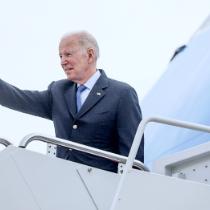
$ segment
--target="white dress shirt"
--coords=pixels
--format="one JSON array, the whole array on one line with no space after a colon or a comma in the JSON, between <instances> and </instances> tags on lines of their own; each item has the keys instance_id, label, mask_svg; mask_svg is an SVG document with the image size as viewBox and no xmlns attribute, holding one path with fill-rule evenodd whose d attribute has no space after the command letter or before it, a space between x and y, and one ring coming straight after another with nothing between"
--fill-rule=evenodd
<instances>
[{"instance_id":1,"label":"white dress shirt","mask_svg":"<svg viewBox=\"0 0 210 210\"><path fill-rule=\"evenodd\" d=\"M98 70L87 80L89 81L85 81L87 82L83 84L86 88L85 90L81 92L81 106L84 103L90 92L95 84L99 78L101 74L99 70ZM81 85L77 84L77 88L78 87Z\"/></svg>"}]
</instances>

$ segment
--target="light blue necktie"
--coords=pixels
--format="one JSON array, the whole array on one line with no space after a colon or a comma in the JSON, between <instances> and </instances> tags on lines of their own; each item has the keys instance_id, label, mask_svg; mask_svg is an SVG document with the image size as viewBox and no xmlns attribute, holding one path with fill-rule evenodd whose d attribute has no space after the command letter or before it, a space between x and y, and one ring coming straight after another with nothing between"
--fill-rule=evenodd
<instances>
[{"instance_id":1,"label":"light blue necktie","mask_svg":"<svg viewBox=\"0 0 210 210\"><path fill-rule=\"evenodd\" d=\"M81 94L87 87L83 85L80 85L77 89L76 96L77 110L78 113L82 105L81 98Z\"/></svg>"}]
</instances>

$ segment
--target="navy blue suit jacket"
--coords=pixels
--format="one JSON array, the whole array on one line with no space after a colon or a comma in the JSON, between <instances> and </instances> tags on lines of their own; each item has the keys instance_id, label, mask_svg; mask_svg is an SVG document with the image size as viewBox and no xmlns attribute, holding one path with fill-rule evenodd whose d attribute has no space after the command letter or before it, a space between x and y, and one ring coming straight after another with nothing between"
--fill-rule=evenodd
<instances>
[{"instance_id":1,"label":"navy blue suit jacket","mask_svg":"<svg viewBox=\"0 0 210 210\"><path fill-rule=\"evenodd\" d=\"M110 79L106 76L103 70L101 70L101 75L78 113L76 113L76 104L75 100L76 84L68 80L61 80L51 83L46 91L37 91L21 90L1 80L0 81L0 104L9 108L37 116L52 120L54 124L56 136L60 138L66 139L104 150L127 156L133 140L137 128L142 118L137 95L135 91L132 87L125 83ZM117 164L109 160L62 147L57 147L57 157L85 164L107 170L112 171L117 171ZM143 162L144 158L144 151L143 153L144 142L142 141L136 158Z\"/></svg>"}]
</instances>

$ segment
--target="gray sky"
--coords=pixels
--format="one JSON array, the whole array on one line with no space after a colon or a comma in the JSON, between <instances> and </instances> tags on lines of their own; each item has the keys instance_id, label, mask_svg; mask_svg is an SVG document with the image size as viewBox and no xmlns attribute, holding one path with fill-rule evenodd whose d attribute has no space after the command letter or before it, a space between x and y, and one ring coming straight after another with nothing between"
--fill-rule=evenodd
<instances>
[{"instance_id":1,"label":"gray sky","mask_svg":"<svg viewBox=\"0 0 210 210\"><path fill-rule=\"evenodd\" d=\"M97 39L99 43L101 54L98 64L98 68L103 68L106 72L108 76L129 83L138 91L140 102L166 68L170 58L177 47L187 42L209 14L210 12L210 0L113 0L99 1L101 0L50 0L38 0L34 1L22 0L8 0L6 1L0 0L0 25L1 29L0 38L0 55L1 59L0 64L0 77L14 85L24 89L45 90L51 81L60 79L65 77L65 76L59 64L58 49L58 43L60 38L64 33L76 30L86 30L93 34ZM33 132L37 132L49 135L54 135L53 124L49 121L9 110L0 106L0 136L10 139L17 146L23 136ZM40 150L40 146L34 145L34 149Z\"/></svg>"}]
</instances>

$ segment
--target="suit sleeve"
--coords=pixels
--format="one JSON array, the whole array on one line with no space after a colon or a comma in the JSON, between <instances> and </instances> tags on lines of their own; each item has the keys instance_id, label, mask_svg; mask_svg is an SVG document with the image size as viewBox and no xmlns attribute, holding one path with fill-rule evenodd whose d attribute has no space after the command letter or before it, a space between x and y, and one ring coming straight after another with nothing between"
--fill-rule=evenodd
<instances>
[{"instance_id":1,"label":"suit sleeve","mask_svg":"<svg viewBox=\"0 0 210 210\"><path fill-rule=\"evenodd\" d=\"M49 90L41 91L36 91L22 90L14 86L13 86L6 82L0 79L0 103L1 105L14 110L33 115L41 117L48 119L52 119L52 113L51 109L52 104L51 99L50 85L48 89Z\"/></svg>"},{"instance_id":2,"label":"suit sleeve","mask_svg":"<svg viewBox=\"0 0 210 210\"><path fill-rule=\"evenodd\" d=\"M133 140L139 124L142 119L142 115L141 110L139 104L137 95L134 89L130 87L131 88L129 88L122 92L118 108L117 121L117 126L118 144L119 154L126 156L128 156ZM136 159L137 159L143 162L144 160L144 139L143 137L136 157Z\"/></svg>"}]
</instances>

